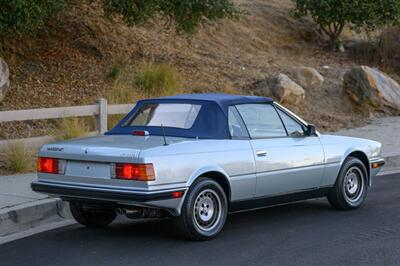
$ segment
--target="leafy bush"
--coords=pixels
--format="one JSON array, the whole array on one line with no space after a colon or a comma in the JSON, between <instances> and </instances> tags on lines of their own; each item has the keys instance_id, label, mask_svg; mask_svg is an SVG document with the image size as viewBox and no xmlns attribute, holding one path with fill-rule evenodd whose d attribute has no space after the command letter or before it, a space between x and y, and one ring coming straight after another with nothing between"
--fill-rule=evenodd
<instances>
[{"instance_id":1,"label":"leafy bush","mask_svg":"<svg viewBox=\"0 0 400 266\"><path fill-rule=\"evenodd\" d=\"M234 18L240 13L231 0L159 0L100 0L105 14L109 16L120 15L128 25L135 25L142 24L153 18L163 18L168 22L167 25L175 25L177 32L193 33L197 29L199 25L224 18ZM20 37L25 34L29 34L34 33L43 26L52 15L60 11L67 6L68 0L0 0L0 37L9 36Z\"/></svg>"},{"instance_id":2,"label":"leafy bush","mask_svg":"<svg viewBox=\"0 0 400 266\"><path fill-rule=\"evenodd\" d=\"M181 79L179 73L173 68L168 65L162 64L149 64L141 68L139 72L135 78L135 83L138 89L147 97L169 95L176 94L180 92L180 81Z\"/></svg>"},{"instance_id":3,"label":"leafy bush","mask_svg":"<svg viewBox=\"0 0 400 266\"><path fill-rule=\"evenodd\" d=\"M175 25L175 27L178 32L192 33L197 29L199 25L209 21L216 21L223 18L232 18L238 15L240 13L231 0L167 0L102 0L103 8L107 16L120 15L128 25L135 25L142 24L150 19L159 17L160 16L166 19L169 25Z\"/></svg>"},{"instance_id":4,"label":"leafy bush","mask_svg":"<svg viewBox=\"0 0 400 266\"><path fill-rule=\"evenodd\" d=\"M43 26L50 16L56 13L64 8L66 4L64 0L0 0L0 36L8 36L21 37L21 35L28 33L34 33Z\"/></svg>"},{"instance_id":5,"label":"leafy bush","mask_svg":"<svg viewBox=\"0 0 400 266\"><path fill-rule=\"evenodd\" d=\"M400 22L400 0L323 0L293 0L296 2L295 15L300 17L310 15L314 21L318 24L322 32L330 38L330 44L332 48L336 47L339 42L339 38L345 26L349 24L359 29L365 27L369 29L374 29L379 26L391 24L396 24Z\"/></svg>"},{"instance_id":6,"label":"leafy bush","mask_svg":"<svg viewBox=\"0 0 400 266\"><path fill-rule=\"evenodd\" d=\"M3 155L2 156L2 160L4 165L6 169L14 173L26 172L27 171L32 171L34 163L33 156L33 151L27 148L23 142L10 142L2 151Z\"/></svg>"}]
</instances>

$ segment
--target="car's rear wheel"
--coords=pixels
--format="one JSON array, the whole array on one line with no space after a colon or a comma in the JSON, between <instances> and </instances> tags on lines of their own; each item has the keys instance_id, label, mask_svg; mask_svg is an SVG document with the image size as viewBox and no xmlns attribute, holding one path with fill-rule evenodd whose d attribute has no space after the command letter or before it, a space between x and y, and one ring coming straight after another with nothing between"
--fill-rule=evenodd
<instances>
[{"instance_id":1,"label":"car's rear wheel","mask_svg":"<svg viewBox=\"0 0 400 266\"><path fill-rule=\"evenodd\" d=\"M341 169L337 180L333 189L329 192L328 196L328 200L332 207L342 210L348 210L355 209L361 206L364 201L366 197L368 184L368 176L366 168L364 164L357 158L349 157L344 163Z\"/></svg>"},{"instance_id":2,"label":"car's rear wheel","mask_svg":"<svg viewBox=\"0 0 400 266\"><path fill-rule=\"evenodd\" d=\"M194 240L208 240L217 236L222 229L225 223L227 215L227 199L224 191L218 183L208 178L202 178L190 187L183 204L181 216L178 219L178 224L183 235L188 238Z\"/></svg>"},{"instance_id":3,"label":"car's rear wheel","mask_svg":"<svg viewBox=\"0 0 400 266\"><path fill-rule=\"evenodd\" d=\"M104 227L108 225L113 222L116 216L115 212L111 209L94 209L86 208L82 203L78 202L70 202L70 207L71 213L75 220L79 223L85 226L90 227Z\"/></svg>"}]
</instances>

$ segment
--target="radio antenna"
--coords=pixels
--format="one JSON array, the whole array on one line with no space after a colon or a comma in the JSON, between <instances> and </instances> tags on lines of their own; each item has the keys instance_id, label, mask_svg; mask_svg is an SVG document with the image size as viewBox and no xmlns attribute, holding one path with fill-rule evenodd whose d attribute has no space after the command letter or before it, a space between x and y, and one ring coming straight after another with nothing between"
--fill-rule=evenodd
<instances>
[{"instance_id":1,"label":"radio antenna","mask_svg":"<svg viewBox=\"0 0 400 266\"><path fill-rule=\"evenodd\" d=\"M161 124L162 132L163 132L164 146L167 146L168 144L166 138L165 130L163 124Z\"/></svg>"}]
</instances>

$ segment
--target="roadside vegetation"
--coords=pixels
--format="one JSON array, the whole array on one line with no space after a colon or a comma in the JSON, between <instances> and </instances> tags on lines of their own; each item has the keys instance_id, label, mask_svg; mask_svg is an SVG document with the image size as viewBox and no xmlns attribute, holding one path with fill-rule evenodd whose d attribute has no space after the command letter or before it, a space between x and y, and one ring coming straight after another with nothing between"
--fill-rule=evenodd
<instances>
[{"instance_id":1,"label":"roadside vegetation","mask_svg":"<svg viewBox=\"0 0 400 266\"><path fill-rule=\"evenodd\" d=\"M56 134L56 139L59 140L65 140L82 137L87 136L89 132L89 126L84 122L87 122L83 119L78 118L74 117L75 118L69 118L63 119L60 125Z\"/></svg>"},{"instance_id":2,"label":"roadside vegetation","mask_svg":"<svg viewBox=\"0 0 400 266\"><path fill-rule=\"evenodd\" d=\"M140 69L135 77L135 84L142 94L147 97L163 96L168 95L172 95L180 93L181 82L181 78L179 74L175 69L168 65L164 64L146 64Z\"/></svg>"},{"instance_id":3,"label":"roadside vegetation","mask_svg":"<svg viewBox=\"0 0 400 266\"><path fill-rule=\"evenodd\" d=\"M114 66L110 74L113 78L113 85L110 90L107 91L106 96L107 99L110 104L132 104L141 98L163 96L172 95L181 93L182 84L181 83L182 79L178 71L174 68L166 64L144 63L137 69L131 66L121 66L121 64ZM123 115L112 115L108 117L108 128L112 128L114 126L122 119Z\"/></svg>"},{"instance_id":4,"label":"roadside vegetation","mask_svg":"<svg viewBox=\"0 0 400 266\"><path fill-rule=\"evenodd\" d=\"M119 17L129 26L134 26L143 25L151 19L164 19L166 28L174 28L177 32L191 34L195 32L199 26L210 22L214 22L226 18L235 18L240 12L231 0L218 0L208 1L198 0L176 1L150 0L145 1L139 0L106 0L84 1L81 2L98 2L102 8L105 15L110 18ZM0 40L6 36L19 38L25 35L31 35L35 33L45 25L50 18L58 13L65 13L69 4L76 5L75 1L61 0L18 0L14 1L0 0Z\"/></svg>"},{"instance_id":5,"label":"roadside vegetation","mask_svg":"<svg viewBox=\"0 0 400 266\"><path fill-rule=\"evenodd\" d=\"M14 1L4 0L0 0L0 40L5 37L21 37L24 35L31 35L37 32L37 30L44 26L50 17L56 14L65 8L66 4L65 0L18 0Z\"/></svg>"},{"instance_id":6,"label":"roadside vegetation","mask_svg":"<svg viewBox=\"0 0 400 266\"><path fill-rule=\"evenodd\" d=\"M33 150L29 148L22 142L18 141L14 142L9 142L6 147L4 147L1 151L0 159L1 157L1 162L5 170L12 173L21 173L25 172L34 171L35 165L35 159Z\"/></svg>"}]
</instances>

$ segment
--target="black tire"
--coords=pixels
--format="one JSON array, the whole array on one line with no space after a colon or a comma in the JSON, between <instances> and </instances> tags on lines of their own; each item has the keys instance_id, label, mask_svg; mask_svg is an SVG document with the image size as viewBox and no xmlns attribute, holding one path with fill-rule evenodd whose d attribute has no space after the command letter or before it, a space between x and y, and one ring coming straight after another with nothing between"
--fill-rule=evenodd
<instances>
[{"instance_id":1,"label":"black tire","mask_svg":"<svg viewBox=\"0 0 400 266\"><path fill-rule=\"evenodd\" d=\"M112 223L116 216L115 212L109 209L105 210L86 210L80 202L70 202L70 207L71 213L75 220L82 225L89 227L95 228L104 227Z\"/></svg>"},{"instance_id":2,"label":"black tire","mask_svg":"<svg viewBox=\"0 0 400 266\"><path fill-rule=\"evenodd\" d=\"M351 210L359 208L365 200L367 194L368 184L368 173L365 166L362 161L357 158L353 157L348 157L345 161L340 171L334 187L329 193L327 197L330 204L333 208L341 210Z\"/></svg>"},{"instance_id":3,"label":"black tire","mask_svg":"<svg viewBox=\"0 0 400 266\"><path fill-rule=\"evenodd\" d=\"M224 191L218 183L208 178L201 178L191 186L187 194L183 203L181 215L177 219L178 227L183 236L189 239L201 241L208 240L216 237L222 229L226 220L228 209L227 199Z\"/></svg>"}]
</instances>

